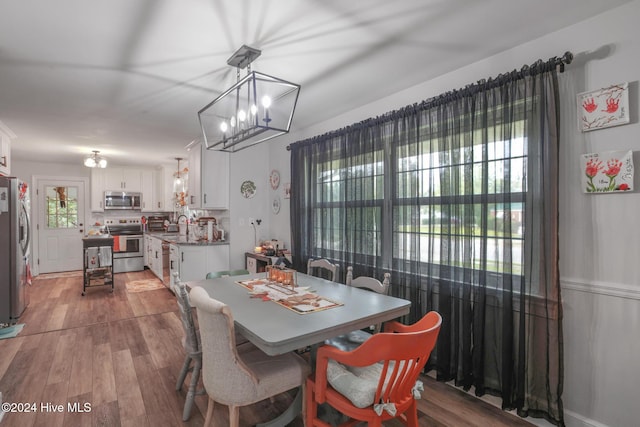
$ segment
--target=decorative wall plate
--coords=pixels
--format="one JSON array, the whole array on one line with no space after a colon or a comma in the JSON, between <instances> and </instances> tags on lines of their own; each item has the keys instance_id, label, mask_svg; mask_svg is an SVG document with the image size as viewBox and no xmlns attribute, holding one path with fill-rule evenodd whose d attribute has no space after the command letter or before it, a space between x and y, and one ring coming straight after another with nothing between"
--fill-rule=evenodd
<instances>
[{"instance_id":1,"label":"decorative wall plate","mask_svg":"<svg viewBox=\"0 0 640 427\"><path fill-rule=\"evenodd\" d=\"M281 205L281 201L279 196L277 196L273 199L272 204L272 209L274 213L274 214L278 214L280 210Z\"/></svg>"},{"instance_id":2,"label":"decorative wall plate","mask_svg":"<svg viewBox=\"0 0 640 427\"><path fill-rule=\"evenodd\" d=\"M279 187L280 181L280 175L278 171L274 169L275 170L272 170L269 178L271 187L274 191L275 190Z\"/></svg>"},{"instance_id":3,"label":"decorative wall plate","mask_svg":"<svg viewBox=\"0 0 640 427\"><path fill-rule=\"evenodd\" d=\"M245 181L241 184L240 193L246 198L252 198L255 194L256 190L256 186L254 182L249 180Z\"/></svg>"}]
</instances>

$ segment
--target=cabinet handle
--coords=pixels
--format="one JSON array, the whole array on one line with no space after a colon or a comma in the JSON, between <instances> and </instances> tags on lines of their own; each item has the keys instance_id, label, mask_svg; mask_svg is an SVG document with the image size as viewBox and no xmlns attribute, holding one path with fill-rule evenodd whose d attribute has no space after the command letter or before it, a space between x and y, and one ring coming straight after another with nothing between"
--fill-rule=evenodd
<instances>
[{"instance_id":1,"label":"cabinet handle","mask_svg":"<svg viewBox=\"0 0 640 427\"><path fill-rule=\"evenodd\" d=\"M194 197L196 197L192 195L191 197L190 195L190 204L194 204Z\"/></svg>"},{"instance_id":2,"label":"cabinet handle","mask_svg":"<svg viewBox=\"0 0 640 427\"><path fill-rule=\"evenodd\" d=\"M208 203L207 202L207 196L205 192L204 197L204 204Z\"/></svg>"},{"instance_id":3,"label":"cabinet handle","mask_svg":"<svg viewBox=\"0 0 640 427\"><path fill-rule=\"evenodd\" d=\"M173 262L175 261L171 260L170 263L170 270L174 270Z\"/></svg>"},{"instance_id":4,"label":"cabinet handle","mask_svg":"<svg viewBox=\"0 0 640 427\"><path fill-rule=\"evenodd\" d=\"M3 159L0 163L1 166L6 167L7 165L7 156L2 156L1 158Z\"/></svg>"},{"instance_id":5,"label":"cabinet handle","mask_svg":"<svg viewBox=\"0 0 640 427\"><path fill-rule=\"evenodd\" d=\"M184 262L184 252L181 252L181 262Z\"/></svg>"}]
</instances>

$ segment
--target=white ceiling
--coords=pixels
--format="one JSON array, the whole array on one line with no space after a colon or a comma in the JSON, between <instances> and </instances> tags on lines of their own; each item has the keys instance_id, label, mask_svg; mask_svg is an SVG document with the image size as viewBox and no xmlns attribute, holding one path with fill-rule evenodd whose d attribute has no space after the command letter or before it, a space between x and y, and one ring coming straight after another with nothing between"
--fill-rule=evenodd
<instances>
[{"instance_id":1,"label":"white ceiling","mask_svg":"<svg viewBox=\"0 0 640 427\"><path fill-rule=\"evenodd\" d=\"M301 84L300 96L292 127L300 129L574 23L624 3L629 0L395 0L0 0L0 120L16 134L12 151L13 158L78 164L91 150L99 150L114 164L164 164L173 162L174 157L185 154L184 146L200 135L196 112L235 81L235 70L225 62L243 43L263 51L252 66L255 70Z\"/></svg>"}]
</instances>

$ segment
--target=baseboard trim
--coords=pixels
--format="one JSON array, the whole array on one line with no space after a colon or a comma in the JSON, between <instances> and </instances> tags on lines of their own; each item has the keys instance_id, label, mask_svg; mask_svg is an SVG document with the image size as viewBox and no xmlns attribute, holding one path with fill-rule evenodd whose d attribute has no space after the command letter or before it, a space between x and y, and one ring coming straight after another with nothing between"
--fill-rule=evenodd
<instances>
[{"instance_id":1,"label":"baseboard trim","mask_svg":"<svg viewBox=\"0 0 640 427\"><path fill-rule=\"evenodd\" d=\"M611 427L607 425L583 416L570 410L564 409L565 427Z\"/></svg>"},{"instance_id":2,"label":"baseboard trim","mask_svg":"<svg viewBox=\"0 0 640 427\"><path fill-rule=\"evenodd\" d=\"M572 290L573 291L590 293L615 297L640 300L640 289L637 285L633 286L624 284L594 281L587 281L575 278L560 278L562 289Z\"/></svg>"}]
</instances>

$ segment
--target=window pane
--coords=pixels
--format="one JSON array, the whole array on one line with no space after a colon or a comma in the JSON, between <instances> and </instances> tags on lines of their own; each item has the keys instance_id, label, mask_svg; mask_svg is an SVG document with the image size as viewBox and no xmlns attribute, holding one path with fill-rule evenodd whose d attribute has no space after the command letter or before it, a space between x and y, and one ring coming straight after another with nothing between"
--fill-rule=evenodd
<instances>
[{"instance_id":1,"label":"window pane","mask_svg":"<svg viewBox=\"0 0 640 427\"><path fill-rule=\"evenodd\" d=\"M48 228L76 228L78 225L78 187L60 187L46 186L45 189L47 225Z\"/></svg>"}]
</instances>

